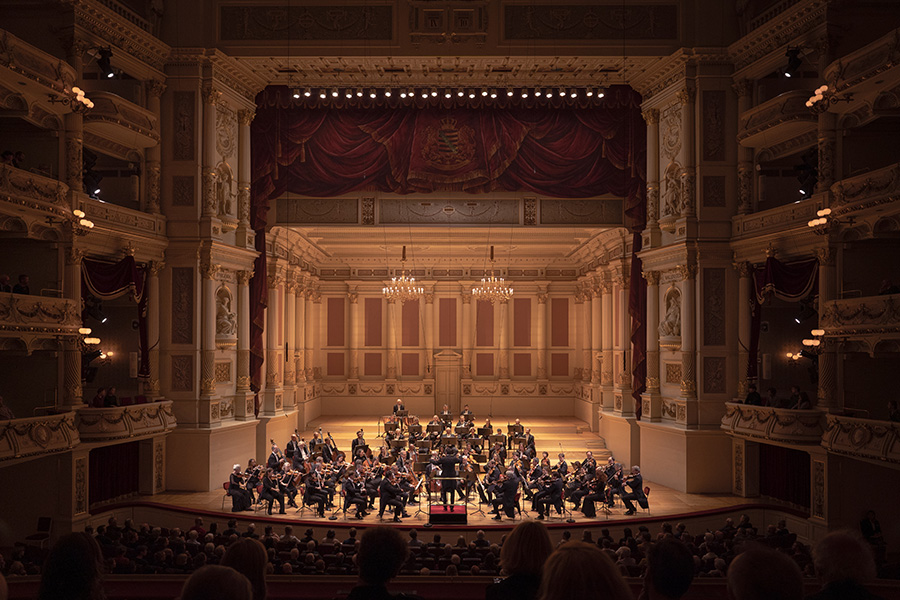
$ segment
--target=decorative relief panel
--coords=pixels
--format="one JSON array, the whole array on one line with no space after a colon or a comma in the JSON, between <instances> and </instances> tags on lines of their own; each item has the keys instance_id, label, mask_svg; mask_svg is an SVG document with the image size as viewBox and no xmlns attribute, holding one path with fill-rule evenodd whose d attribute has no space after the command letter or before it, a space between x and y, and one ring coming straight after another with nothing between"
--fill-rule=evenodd
<instances>
[{"instance_id":1,"label":"decorative relief panel","mask_svg":"<svg viewBox=\"0 0 900 600\"><path fill-rule=\"evenodd\" d=\"M216 362L215 367L215 381L218 383L227 383L232 381L232 365L231 361L225 361L223 362Z\"/></svg>"},{"instance_id":2,"label":"decorative relief panel","mask_svg":"<svg viewBox=\"0 0 900 600\"><path fill-rule=\"evenodd\" d=\"M624 201L620 199L567 199L563 200L543 198L540 202L540 224L545 225L574 225L579 224L590 225L618 226L624 224Z\"/></svg>"},{"instance_id":3,"label":"decorative relief panel","mask_svg":"<svg viewBox=\"0 0 900 600\"><path fill-rule=\"evenodd\" d=\"M725 320L726 316L725 311L725 281L726 275L725 268L703 268L703 276L703 343L707 346L722 346L726 343Z\"/></svg>"},{"instance_id":4,"label":"decorative relief panel","mask_svg":"<svg viewBox=\"0 0 900 600\"><path fill-rule=\"evenodd\" d=\"M623 36L630 40L650 39L654 40L673 39L677 38L678 9L676 4L636 5L632 3L625 5L598 5L595 1L582 4L505 4L503 12L504 37L509 40L599 40L608 39L621 40Z\"/></svg>"},{"instance_id":5,"label":"decorative relief panel","mask_svg":"<svg viewBox=\"0 0 900 600\"><path fill-rule=\"evenodd\" d=\"M680 385L682 374L681 363L665 363L665 383Z\"/></svg>"},{"instance_id":6,"label":"decorative relief panel","mask_svg":"<svg viewBox=\"0 0 900 600\"><path fill-rule=\"evenodd\" d=\"M193 207L195 203L195 183L194 176L172 176L172 205L178 207Z\"/></svg>"},{"instance_id":7,"label":"decorative relief panel","mask_svg":"<svg viewBox=\"0 0 900 600\"><path fill-rule=\"evenodd\" d=\"M702 177L702 207L717 208L726 207L726 180L725 176L717 176L707 175Z\"/></svg>"},{"instance_id":8,"label":"decorative relief panel","mask_svg":"<svg viewBox=\"0 0 900 600\"><path fill-rule=\"evenodd\" d=\"M236 114L221 102L217 104L216 115L216 149L223 160L226 160L234 155L236 144L235 134L236 130Z\"/></svg>"},{"instance_id":9,"label":"decorative relief panel","mask_svg":"<svg viewBox=\"0 0 900 600\"><path fill-rule=\"evenodd\" d=\"M741 495L743 492L743 480L744 458L743 456L744 442L736 440L733 445L733 460L734 464L733 471L734 490L736 494Z\"/></svg>"},{"instance_id":10,"label":"decorative relief panel","mask_svg":"<svg viewBox=\"0 0 900 600\"><path fill-rule=\"evenodd\" d=\"M721 429L744 438L757 438L794 443L819 444L822 440L822 434L824 427L824 417L822 412L817 410L794 410L742 405L728 402L726 406L726 412L721 421Z\"/></svg>"},{"instance_id":11,"label":"decorative relief panel","mask_svg":"<svg viewBox=\"0 0 900 600\"><path fill-rule=\"evenodd\" d=\"M519 225L519 201L515 199L495 199L491 200L463 199L439 199L410 202L405 199L385 198L380 200L380 224L436 224L443 225L454 224Z\"/></svg>"},{"instance_id":12,"label":"decorative relief panel","mask_svg":"<svg viewBox=\"0 0 900 600\"><path fill-rule=\"evenodd\" d=\"M78 411L77 427L82 441L100 441L131 438L137 436L143 436L167 432L174 428L176 423L172 410L172 400L132 406L103 408L83 408Z\"/></svg>"},{"instance_id":13,"label":"decorative relief panel","mask_svg":"<svg viewBox=\"0 0 900 600\"><path fill-rule=\"evenodd\" d=\"M726 387L725 381L726 361L726 357L704 357L703 362L704 373L703 382L703 387L704 393L726 393Z\"/></svg>"},{"instance_id":14,"label":"decorative relief panel","mask_svg":"<svg viewBox=\"0 0 900 600\"><path fill-rule=\"evenodd\" d=\"M196 110L196 93L192 91L174 91L173 96L173 160L193 160L195 155L195 132Z\"/></svg>"},{"instance_id":15,"label":"decorative relief panel","mask_svg":"<svg viewBox=\"0 0 900 600\"><path fill-rule=\"evenodd\" d=\"M313 224L317 223L330 224L357 224L359 220L358 209L358 200L351 198L318 198L314 199L282 198L277 202L276 219L279 224Z\"/></svg>"},{"instance_id":16,"label":"decorative relief panel","mask_svg":"<svg viewBox=\"0 0 900 600\"><path fill-rule=\"evenodd\" d=\"M60 414L0 421L0 465L3 461L31 455L46 454L68 450L79 443L79 437L75 422L75 414L70 412Z\"/></svg>"},{"instance_id":17,"label":"decorative relief panel","mask_svg":"<svg viewBox=\"0 0 900 600\"><path fill-rule=\"evenodd\" d=\"M164 439L156 439L154 442L154 486L153 493L159 493L165 490L165 444Z\"/></svg>"},{"instance_id":18,"label":"decorative relief panel","mask_svg":"<svg viewBox=\"0 0 900 600\"><path fill-rule=\"evenodd\" d=\"M703 126L703 140L702 155L704 161L725 161L725 136L724 129L726 96L724 90L708 90L701 93L702 122Z\"/></svg>"},{"instance_id":19,"label":"decorative relief panel","mask_svg":"<svg viewBox=\"0 0 900 600\"><path fill-rule=\"evenodd\" d=\"M364 6L356 5L303 5L297 6L245 4L241 5L226 5L220 7L220 18L219 39L223 41L277 40L308 42L339 40L391 40L393 36L393 7L389 5Z\"/></svg>"},{"instance_id":20,"label":"decorative relief panel","mask_svg":"<svg viewBox=\"0 0 900 600\"><path fill-rule=\"evenodd\" d=\"M172 329L171 336L173 344L191 344L193 340L194 287L194 269L190 267L173 267L171 271L172 283Z\"/></svg>"},{"instance_id":21,"label":"decorative relief panel","mask_svg":"<svg viewBox=\"0 0 900 600\"><path fill-rule=\"evenodd\" d=\"M844 455L873 460L885 465L900 466L900 423L855 418L836 415L828 415L826 429L822 439L822 444L828 451Z\"/></svg>"},{"instance_id":22,"label":"decorative relief panel","mask_svg":"<svg viewBox=\"0 0 900 600\"><path fill-rule=\"evenodd\" d=\"M79 457L75 459L74 478L74 514L77 515L87 512L87 480L88 479L87 470L88 466L87 461L87 457Z\"/></svg>"},{"instance_id":23,"label":"decorative relief panel","mask_svg":"<svg viewBox=\"0 0 900 600\"><path fill-rule=\"evenodd\" d=\"M194 366L193 356L189 355L175 355L171 357L171 377L172 381L171 386L172 391L181 392L190 392L193 388L193 384L194 376L193 372Z\"/></svg>"},{"instance_id":24,"label":"decorative relief panel","mask_svg":"<svg viewBox=\"0 0 900 600\"><path fill-rule=\"evenodd\" d=\"M813 496L812 503L812 516L821 519L825 519L825 464L821 461L814 460L812 463L812 476L813 480L812 485Z\"/></svg>"}]
</instances>

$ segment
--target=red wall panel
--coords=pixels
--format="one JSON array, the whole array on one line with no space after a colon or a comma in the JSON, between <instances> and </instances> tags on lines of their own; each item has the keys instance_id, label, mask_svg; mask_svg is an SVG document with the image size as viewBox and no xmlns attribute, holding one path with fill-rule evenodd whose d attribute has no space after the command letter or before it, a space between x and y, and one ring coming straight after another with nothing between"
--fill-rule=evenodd
<instances>
[{"instance_id":1,"label":"red wall panel","mask_svg":"<svg viewBox=\"0 0 900 600\"><path fill-rule=\"evenodd\" d=\"M345 356L343 352L329 352L327 355L327 376L344 376L344 366Z\"/></svg>"},{"instance_id":2,"label":"red wall panel","mask_svg":"<svg viewBox=\"0 0 900 600\"><path fill-rule=\"evenodd\" d=\"M345 346L345 325L344 308L345 302L343 297L327 298L327 331L326 346Z\"/></svg>"},{"instance_id":3,"label":"red wall panel","mask_svg":"<svg viewBox=\"0 0 900 600\"><path fill-rule=\"evenodd\" d=\"M419 346L419 299L412 301L408 301L402 304L402 329L401 346Z\"/></svg>"},{"instance_id":4,"label":"red wall panel","mask_svg":"<svg viewBox=\"0 0 900 600\"><path fill-rule=\"evenodd\" d=\"M401 356L401 374L404 376L419 376L419 357L418 353L403 353Z\"/></svg>"},{"instance_id":5,"label":"red wall panel","mask_svg":"<svg viewBox=\"0 0 900 600\"><path fill-rule=\"evenodd\" d=\"M373 346L377 347L382 345L382 298L365 298L364 306L365 310L364 341L364 346Z\"/></svg>"},{"instance_id":6,"label":"red wall panel","mask_svg":"<svg viewBox=\"0 0 900 600\"><path fill-rule=\"evenodd\" d=\"M567 298L551 298L551 346L560 346L565 347L569 345L569 340L568 336L569 328L569 304Z\"/></svg>"},{"instance_id":7,"label":"red wall panel","mask_svg":"<svg viewBox=\"0 0 900 600\"><path fill-rule=\"evenodd\" d=\"M513 355L513 376L531 376L531 355L527 353L517 353Z\"/></svg>"},{"instance_id":8,"label":"red wall panel","mask_svg":"<svg viewBox=\"0 0 900 600\"><path fill-rule=\"evenodd\" d=\"M456 298L439 298L439 340L438 344L442 347L455 347L457 344L457 325L456 302Z\"/></svg>"},{"instance_id":9,"label":"red wall panel","mask_svg":"<svg viewBox=\"0 0 900 600\"><path fill-rule=\"evenodd\" d=\"M553 353L551 356L551 376L569 376L569 355L566 353Z\"/></svg>"},{"instance_id":10,"label":"red wall panel","mask_svg":"<svg viewBox=\"0 0 900 600\"><path fill-rule=\"evenodd\" d=\"M513 326L513 345L519 347L527 347L531 346L531 298L515 298L513 302L514 325ZM541 304L537 310L541 310Z\"/></svg>"},{"instance_id":11,"label":"red wall panel","mask_svg":"<svg viewBox=\"0 0 900 600\"><path fill-rule=\"evenodd\" d=\"M476 336L475 345L482 347L492 347L494 344L494 306L488 301L480 300L476 302Z\"/></svg>"},{"instance_id":12,"label":"red wall panel","mask_svg":"<svg viewBox=\"0 0 900 600\"><path fill-rule=\"evenodd\" d=\"M379 353L364 353L364 376L382 376L382 355Z\"/></svg>"},{"instance_id":13,"label":"red wall panel","mask_svg":"<svg viewBox=\"0 0 900 600\"><path fill-rule=\"evenodd\" d=\"M489 376L494 374L493 359L493 353L480 353L476 355L476 375L481 376Z\"/></svg>"}]
</instances>

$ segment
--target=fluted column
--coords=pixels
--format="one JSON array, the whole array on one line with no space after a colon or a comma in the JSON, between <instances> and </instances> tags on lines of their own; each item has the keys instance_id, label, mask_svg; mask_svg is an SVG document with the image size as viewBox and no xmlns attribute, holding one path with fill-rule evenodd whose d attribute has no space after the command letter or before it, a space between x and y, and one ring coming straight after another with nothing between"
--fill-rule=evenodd
<instances>
[{"instance_id":1,"label":"fluted column","mask_svg":"<svg viewBox=\"0 0 900 600\"><path fill-rule=\"evenodd\" d=\"M161 176L160 165L161 143L146 149L145 180L146 178L144 210L152 214L160 213L160 186ZM147 107L161 122L161 115L160 98L166 87L161 81L155 80L145 81L145 87L147 95Z\"/></svg>"},{"instance_id":2,"label":"fluted column","mask_svg":"<svg viewBox=\"0 0 900 600\"><path fill-rule=\"evenodd\" d=\"M284 279L274 266L269 264L267 283L268 287L268 300L266 312L266 356L265 365L266 381L262 404L263 408L262 413L267 416L274 416L283 408L283 370L279 340L279 316L283 314L282 294L281 289Z\"/></svg>"},{"instance_id":3,"label":"fluted column","mask_svg":"<svg viewBox=\"0 0 900 600\"><path fill-rule=\"evenodd\" d=\"M434 378L434 358L435 336L435 309L434 305L435 295L433 289L424 294L424 318L425 322L424 327L425 361L425 378Z\"/></svg>"},{"instance_id":4,"label":"fluted column","mask_svg":"<svg viewBox=\"0 0 900 600\"><path fill-rule=\"evenodd\" d=\"M683 398L696 398L696 338L695 325L696 305L695 292L697 267L695 263L686 265L679 265L678 269L682 277L681 288L682 299L681 310L681 339L682 371L681 394Z\"/></svg>"},{"instance_id":5,"label":"fluted column","mask_svg":"<svg viewBox=\"0 0 900 600\"><path fill-rule=\"evenodd\" d=\"M83 404L82 377L82 356L80 339L69 338L64 342L63 349L64 360L63 369L63 383L62 406L69 409L78 408ZM81 262L84 255L83 251L75 247L73 241L65 250L65 272L63 276L63 290L64 296L72 301L76 307L81 306Z\"/></svg>"},{"instance_id":6,"label":"fluted column","mask_svg":"<svg viewBox=\"0 0 900 600\"><path fill-rule=\"evenodd\" d=\"M547 379L549 374L548 365L547 328L548 318L547 314L550 306L548 293L543 285L537 297L538 304L537 309L536 337L537 357L537 375L538 379Z\"/></svg>"},{"instance_id":7,"label":"fluted column","mask_svg":"<svg viewBox=\"0 0 900 600\"><path fill-rule=\"evenodd\" d=\"M472 293L468 290L461 291L462 311L462 324L461 329L462 358L463 378L472 378L473 340L473 316Z\"/></svg>"},{"instance_id":8,"label":"fluted column","mask_svg":"<svg viewBox=\"0 0 900 600\"><path fill-rule=\"evenodd\" d=\"M658 231L659 205L659 181L660 177L659 170L659 109L647 109L643 113L647 126L647 231L652 234Z\"/></svg>"},{"instance_id":9,"label":"fluted column","mask_svg":"<svg viewBox=\"0 0 900 600\"><path fill-rule=\"evenodd\" d=\"M619 324L617 345L621 350L616 356L614 365L615 383L617 389L621 395L621 404L616 401L615 409L625 415L635 415L635 402L632 395L630 338L631 332L631 319L628 309L629 278L628 273L623 266L623 273L616 276L615 282L619 300L618 305L620 309L616 316Z\"/></svg>"},{"instance_id":10,"label":"fluted column","mask_svg":"<svg viewBox=\"0 0 900 600\"><path fill-rule=\"evenodd\" d=\"M305 382L306 378L305 362L306 332L306 289L304 284L298 282L298 286L295 296L295 346L293 350L295 366L295 377L298 388L298 401L302 399L303 393L299 389Z\"/></svg>"},{"instance_id":11,"label":"fluted column","mask_svg":"<svg viewBox=\"0 0 900 600\"><path fill-rule=\"evenodd\" d=\"M836 115L822 108L818 115L818 156L816 193L828 192L836 179L835 169L836 165L835 157L836 149Z\"/></svg>"},{"instance_id":12,"label":"fluted column","mask_svg":"<svg viewBox=\"0 0 900 600\"><path fill-rule=\"evenodd\" d=\"M594 385L598 385L602 383L603 357L605 346L603 342L603 334L605 327L603 312L603 299L599 287L594 287L591 300L591 370L591 380Z\"/></svg>"},{"instance_id":13,"label":"fluted column","mask_svg":"<svg viewBox=\"0 0 900 600\"><path fill-rule=\"evenodd\" d=\"M146 395L152 399L160 398L160 361L159 357L160 347L160 293L159 274L166 264L161 261L151 261L148 266L147 292L148 296L147 307L147 332L149 347L149 365L150 371L145 388Z\"/></svg>"},{"instance_id":14,"label":"fluted column","mask_svg":"<svg viewBox=\"0 0 900 600\"><path fill-rule=\"evenodd\" d=\"M238 173L237 212L238 222L237 237L239 245L246 245L250 243L250 206L251 154L250 126L255 116L255 112L247 110L238 110Z\"/></svg>"},{"instance_id":15,"label":"fluted column","mask_svg":"<svg viewBox=\"0 0 900 600\"><path fill-rule=\"evenodd\" d=\"M689 86L677 94L682 108L681 114L682 120L681 134L682 138L681 157L683 170L681 176L682 198L681 217L696 216L696 194L695 153L695 90Z\"/></svg>"},{"instance_id":16,"label":"fluted column","mask_svg":"<svg viewBox=\"0 0 900 600\"><path fill-rule=\"evenodd\" d=\"M734 267L738 273L738 371L739 375L738 388L739 399L743 400L748 391L748 383L747 379L751 330L751 309L750 298L752 282L751 278L752 266L746 261L734 262Z\"/></svg>"},{"instance_id":17,"label":"fluted column","mask_svg":"<svg viewBox=\"0 0 900 600\"><path fill-rule=\"evenodd\" d=\"M614 408L613 374L613 330L614 308L612 300L612 284L605 276L599 280L599 291L601 295L601 339L602 349L600 365L600 381L602 393L602 405L605 410L610 410Z\"/></svg>"},{"instance_id":18,"label":"fluted column","mask_svg":"<svg viewBox=\"0 0 900 600\"><path fill-rule=\"evenodd\" d=\"M642 397L642 416L651 420L657 420L661 419L660 382L659 331L659 285L660 275L659 271L647 271L642 274L648 285L647 293L646 335L647 351L647 372L646 389Z\"/></svg>"},{"instance_id":19,"label":"fluted column","mask_svg":"<svg viewBox=\"0 0 900 600\"><path fill-rule=\"evenodd\" d=\"M216 103L221 93L210 86L202 90L203 106L203 121L202 130L203 134L202 169L202 197L201 216L206 217L214 217L217 211L216 200L217 196L216 191L217 176L215 171L216 159L215 141L217 136L216 131Z\"/></svg>"},{"instance_id":20,"label":"fluted column","mask_svg":"<svg viewBox=\"0 0 900 600\"><path fill-rule=\"evenodd\" d=\"M397 379L398 343L397 336L399 335L396 312L397 308L396 300L388 298L386 299L387 309L387 366L386 375L387 379Z\"/></svg>"},{"instance_id":21,"label":"fluted column","mask_svg":"<svg viewBox=\"0 0 900 600\"><path fill-rule=\"evenodd\" d=\"M200 395L208 403L216 393L215 374L215 331L216 308L215 291L215 278L220 266L212 262L212 258L200 264L201 284L201 328ZM212 422L211 413L207 413L205 408L201 415L201 422Z\"/></svg>"},{"instance_id":22,"label":"fluted column","mask_svg":"<svg viewBox=\"0 0 900 600\"><path fill-rule=\"evenodd\" d=\"M501 379L506 379L510 378L509 358L510 315L509 306L509 300L499 300L498 362L499 366L498 372Z\"/></svg>"},{"instance_id":23,"label":"fluted column","mask_svg":"<svg viewBox=\"0 0 900 600\"><path fill-rule=\"evenodd\" d=\"M318 323L315 319L315 300L316 292L314 287L308 286L306 291L305 314L305 373L307 382L314 382L315 374L314 363L315 331Z\"/></svg>"},{"instance_id":24,"label":"fluted column","mask_svg":"<svg viewBox=\"0 0 900 600\"><path fill-rule=\"evenodd\" d=\"M253 275L253 271L237 271L238 289L238 329L237 352L237 367L236 390L240 392L250 392L250 305L249 282Z\"/></svg>"},{"instance_id":25,"label":"fluted column","mask_svg":"<svg viewBox=\"0 0 900 600\"><path fill-rule=\"evenodd\" d=\"M296 322L295 317L296 291L296 284L293 278L293 274L289 274L283 288L284 324L283 334L284 346L284 356L279 358L279 362L284 365L283 386L285 387L284 402L285 407L293 406L293 390L295 382L294 368L295 364L291 357L295 347Z\"/></svg>"},{"instance_id":26,"label":"fluted column","mask_svg":"<svg viewBox=\"0 0 900 600\"><path fill-rule=\"evenodd\" d=\"M593 356L592 333L592 293L589 282L585 282L584 288L582 290L583 301L582 306L582 325L581 330L582 340L582 381L586 383L590 383L592 379L592 374L594 361Z\"/></svg>"},{"instance_id":27,"label":"fluted column","mask_svg":"<svg viewBox=\"0 0 900 600\"><path fill-rule=\"evenodd\" d=\"M841 409L841 399L837 387L837 361L836 342L829 340L821 340L824 348L820 347L820 353L818 363L819 370L817 395L819 408L831 412ZM820 320L826 313L826 307L828 302L836 298L836 284L835 251L831 246L817 249L816 253L819 263L819 301L818 312Z\"/></svg>"},{"instance_id":28,"label":"fluted column","mask_svg":"<svg viewBox=\"0 0 900 600\"><path fill-rule=\"evenodd\" d=\"M355 287L348 293L349 307L349 327L350 333L349 340L350 344L349 369L349 378L354 379L359 379L359 356L361 344L361 324L359 298L359 294Z\"/></svg>"},{"instance_id":29,"label":"fluted column","mask_svg":"<svg viewBox=\"0 0 900 600\"><path fill-rule=\"evenodd\" d=\"M738 145L738 214L750 214L753 210L752 186L753 176L753 149ZM732 86L738 98L738 118L752 107L752 82L745 80L740 80Z\"/></svg>"}]
</instances>

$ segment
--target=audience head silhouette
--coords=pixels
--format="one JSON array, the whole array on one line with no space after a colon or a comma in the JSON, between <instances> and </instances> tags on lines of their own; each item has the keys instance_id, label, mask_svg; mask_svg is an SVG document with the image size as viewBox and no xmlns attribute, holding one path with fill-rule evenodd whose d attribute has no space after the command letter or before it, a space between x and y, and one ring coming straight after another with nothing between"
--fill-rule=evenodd
<instances>
[{"instance_id":1,"label":"audience head silhouette","mask_svg":"<svg viewBox=\"0 0 900 600\"><path fill-rule=\"evenodd\" d=\"M245 576L231 568L215 565L208 565L200 568L189 577L183 586L179 600L253 600L253 590L250 582Z\"/></svg>"},{"instance_id":2,"label":"audience head silhouette","mask_svg":"<svg viewBox=\"0 0 900 600\"><path fill-rule=\"evenodd\" d=\"M569 542L559 547L548 559L544 566L538 598L542 600L571 600L575 598L602 598L606 600L632 600L632 594L613 562L595 545L578 542Z\"/></svg>"},{"instance_id":3,"label":"audience head silhouette","mask_svg":"<svg viewBox=\"0 0 900 600\"><path fill-rule=\"evenodd\" d=\"M44 564L38 596L38 600L101 600L104 596L101 580L102 560L101 550L96 540L86 533L78 532L62 536L52 548L48 557Z\"/></svg>"},{"instance_id":4,"label":"audience head silhouette","mask_svg":"<svg viewBox=\"0 0 900 600\"><path fill-rule=\"evenodd\" d=\"M752 545L734 559L728 569L727 580L729 596L735 600L798 600L803 597L803 583L800 568L789 556L776 550L757 545Z\"/></svg>"}]
</instances>

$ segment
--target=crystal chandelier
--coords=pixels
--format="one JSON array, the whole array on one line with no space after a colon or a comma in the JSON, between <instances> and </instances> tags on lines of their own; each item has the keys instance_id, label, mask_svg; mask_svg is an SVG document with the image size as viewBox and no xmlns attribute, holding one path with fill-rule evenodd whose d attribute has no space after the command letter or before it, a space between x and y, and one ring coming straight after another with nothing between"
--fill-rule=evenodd
<instances>
[{"instance_id":1,"label":"crystal chandelier","mask_svg":"<svg viewBox=\"0 0 900 600\"><path fill-rule=\"evenodd\" d=\"M402 247L401 269L401 273L400 277L392 277L391 281L387 286L383 287L383 295L390 301L398 301L402 304L408 300L417 300L424 292L424 288L416 285L416 281L414 277L408 277L405 269L406 253L406 245Z\"/></svg>"},{"instance_id":2,"label":"crystal chandelier","mask_svg":"<svg viewBox=\"0 0 900 600\"><path fill-rule=\"evenodd\" d=\"M481 279L481 284L472 290L474 297L478 300L485 300L489 301L493 304L499 301L504 302L509 300L513 294L513 289L508 285L502 277L495 277L493 266L494 260L494 246L490 246L490 253L491 269L489 277Z\"/></svg>"}]
</instances>

